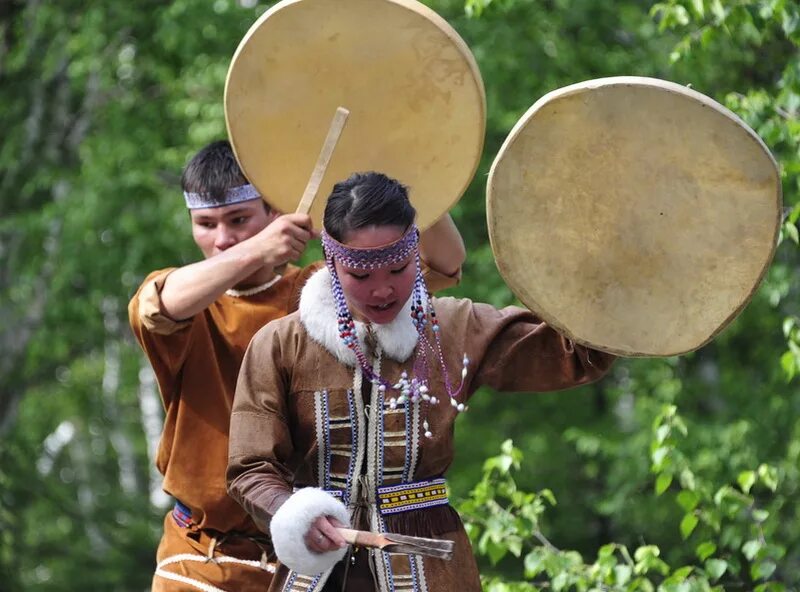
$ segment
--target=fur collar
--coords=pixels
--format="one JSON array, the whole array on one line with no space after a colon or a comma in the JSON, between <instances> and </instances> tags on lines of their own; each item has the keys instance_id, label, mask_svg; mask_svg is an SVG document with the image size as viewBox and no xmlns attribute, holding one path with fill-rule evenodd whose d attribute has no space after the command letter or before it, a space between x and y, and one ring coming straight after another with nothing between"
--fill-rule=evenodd
<instances>
[{"instance_id":1,"label":"fur collar","mask_svg":"<svg viewBox=\"0 0 800 592\"><path fill-rule=\"evenodd\" d=\"M311 276L302 290L299 306L300 320L311 338L321 345L343 363L353 368L357 363L355 355L342 341L339 336L336 307L331 288L331 276L327 268L322 268ZM413 354L419 336L410 319L411 297L392 322L385 324L376 324L372 326L379 345L385 355L399 362L404 362ZM363 346L367 331L364 322L356 321L356 328L359 341Z\"/></svg>"}]
</instances>

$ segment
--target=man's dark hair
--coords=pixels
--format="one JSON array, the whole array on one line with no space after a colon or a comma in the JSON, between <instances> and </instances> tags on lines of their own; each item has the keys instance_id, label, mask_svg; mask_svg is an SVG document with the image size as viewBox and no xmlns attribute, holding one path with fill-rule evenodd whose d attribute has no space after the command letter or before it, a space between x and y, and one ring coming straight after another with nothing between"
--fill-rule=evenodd
<instances>
[{"instance_id":1,"label":"man's dark hair","mask_svg":"<svg viewBox=\"0 0 800 592\"><path fill-rule=\"evenodd\" d=\"M224 203L224 198L226 191L232 188L247 184L249 182L241 170L233 152L231 145L227 140L214 141L202 149L191 159L184 169L181 180L183 191L193 193L198 193L204 197L220 204Z\"/></svg>"},{"instance_id":2,"label":"man's dark hair","mask_svg":"<svg viewBox=\"0 0 800 592\"><path fill-rule=\"evenodd\" d=\"M335 185L326 205L323 222L326 231L336 240L342 242L346 234L351 231L370 226L398 226L405 229L414 222L416 212L409 200L407 188L396 180L378 172L354 173L346 180Z\"/></svg>"}]
</instances>

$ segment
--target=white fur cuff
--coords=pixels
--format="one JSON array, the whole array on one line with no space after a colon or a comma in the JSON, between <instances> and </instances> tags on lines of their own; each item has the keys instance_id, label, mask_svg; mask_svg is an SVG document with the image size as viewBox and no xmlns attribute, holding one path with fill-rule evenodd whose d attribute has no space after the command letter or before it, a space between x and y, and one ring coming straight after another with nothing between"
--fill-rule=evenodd
<instances>
[{"instance_id":1,"label":"white fur cuff","mask_svg":"<svg viewBox=\"0 0 800 592\"><path fill-rule=\"evenodd\" d=\"M317 553L308 549L304 540L305 535L315 520L321 516L332 516L347 526L350 522L348 511L344 505L331 495L320 489L308 487L297 491L281 506L272 519L270 529L271 537L278 560L291 569L301 574L311 576L325 572L345 556L347 547L324 553Z\"/></svg>"}]
</instances>

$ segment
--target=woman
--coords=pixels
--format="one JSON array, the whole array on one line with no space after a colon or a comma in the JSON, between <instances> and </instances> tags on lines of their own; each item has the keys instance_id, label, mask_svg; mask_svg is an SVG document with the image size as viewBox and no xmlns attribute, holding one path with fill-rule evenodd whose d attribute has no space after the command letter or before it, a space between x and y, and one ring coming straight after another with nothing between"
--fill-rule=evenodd
<instances>
[{"instance_id":1,"label":"woman","mask_svg":"<svg viewBox=\"0 0 800 592\"><path fill-rule=\"evenodd\" d=\"M552 391L590 382L604 375L614 356L579 346L556 333L527 310L511 306L502 310L462 299L428 297L420 269L415 214L403 185L378 173L358 174L335 186L326 206L322 238L327 266L311 277L303 290L298 312L265 326L253 339L242 366L232 415L228 477L229 491L265 531L269 524L281 568L269 590L441 590L480 591L479 575L463 525L448 501L443 477L453 458L453 421L475 391L483 385L502 391ZM349 524L355 528L454 540L456 553L451 561L347 547L335 527Z\"/></svg>"}]
</instances>

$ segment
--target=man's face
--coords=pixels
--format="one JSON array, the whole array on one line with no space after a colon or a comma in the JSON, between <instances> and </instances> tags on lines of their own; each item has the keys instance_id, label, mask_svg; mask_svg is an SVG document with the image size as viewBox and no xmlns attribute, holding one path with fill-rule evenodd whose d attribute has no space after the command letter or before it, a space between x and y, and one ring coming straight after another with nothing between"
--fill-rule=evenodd
<instances>
[{"instance_id":1,"label":"man's face","mask_svg":"<svg viewBox=\"0 0 800 592\"><path fill-rule=\"evenodd\" d=\"M193 238L205 257L210 258L239 243L255 235L262 230L277 217L277 213L267 207L260 198L248 201L221 207L197 209L190 210Z\"/></svg>"}]
</instances>

